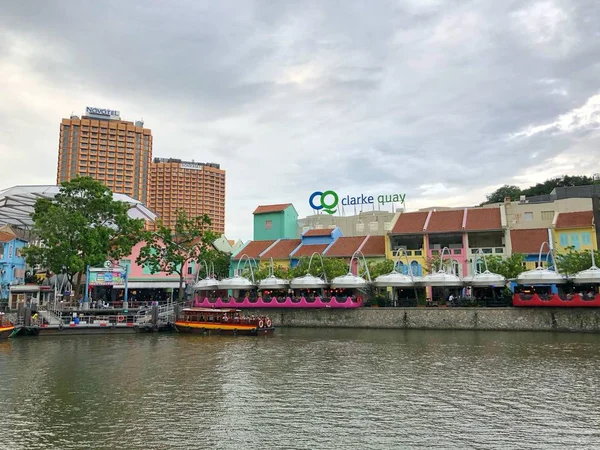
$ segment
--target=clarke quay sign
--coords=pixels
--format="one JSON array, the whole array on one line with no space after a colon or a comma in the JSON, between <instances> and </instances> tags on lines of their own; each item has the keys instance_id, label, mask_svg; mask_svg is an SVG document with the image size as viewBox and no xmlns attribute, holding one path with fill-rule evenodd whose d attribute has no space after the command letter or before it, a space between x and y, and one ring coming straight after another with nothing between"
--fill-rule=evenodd
<instances>
[{"instance_id":1,"label":"clarke quay sign","mask_svg":"<svg viewBox=\"0 0 600 450\"><path fill-rule=\"evenodd\" d=\"M357 196L353 196L347 195L341 199L342 206L350 206L374 204L376 200L378 204L383 205L391 203L405 203L406 194L382 194L375 197L374 195L367 196L361 194ZM311 208L318 211L321 210L329 214L333 214L338 210L336 209L340 202L338 194L332 190L328 190L326 191L316 191L311 194L309 198L309 204Z\"/></svg>"}]
</instances>

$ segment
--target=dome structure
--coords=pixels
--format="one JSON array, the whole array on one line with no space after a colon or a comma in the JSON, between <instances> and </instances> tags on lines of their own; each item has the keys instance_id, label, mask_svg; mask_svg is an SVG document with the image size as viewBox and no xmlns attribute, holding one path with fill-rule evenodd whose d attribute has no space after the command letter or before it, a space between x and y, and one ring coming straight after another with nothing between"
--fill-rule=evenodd
<instances>
[{"instance_id":1,"label":"dome structure","mask_svg":"<svg viewBox=\"0 0 600 450\"><path fill-rule=\"evenodd\" d=\"M458 287L463 285L463 281L457 276L453 274L450 274L442 270L438 271L438 272L426 275L422 279L422 283L427 286L436 287Z\"/></svg>"},{"instance_id":2,"label":"dome structure","mask_svg":"<svg viewBox=\"0 0 600 450\"><path fill-rule=\"evenodd\" d=\"M262 290L277 290L288 289L291 283L287 280L276 277L273 274L264 279L259 282L258 288Z\"/></svg>"},{"instance_id":3,"label":"dome structure","mask_svg":"<svg viewBox=\"0 0 600 450\"><path fill-rule=\"evenodd\" d=\"M414 287L417 281L415 277L411 278L411 277L398 272L394 270L391 273L379 276L375 279L375 283L374 283L376 287Z\"/></svg>"},{"instance_id":4,"label":"dome structure","mask_svg":"<svg viewBox=\"0 0 600 450\"><path fill-rule=\"evenodd\" d=\"M256 287L250 280L241 276L237 275L231 278L224 279L218 282L218 289L234 290L247 289L252 289Z\"/></svg>"},{"instance_id":5,"label":"dome structure","mask_svg":"<svg viewBox=\"0 0 600 450\"><path fill-rule=\"evenodd\" d=\"M342 276L335 277L330 283L331 287L335 289L339 288L344 289L355 289L367 286L367 282L363 277L353 275L351 272L347 274Z\"/></svg>"},{"instance_id":6,"label":"dome structure","mask_svg":"<svg viewBox=\"0 0 600 450\"><path fill-rule=\"evenodd\" d=\"M327 287L327 283L322 279L314 276L310 274L303 275L305 276L295 278L291 280L290 285L292 289L319 289Z\"/></svg>"},{"instance_id":7,"label":"dome structure","mask_svg":"<svg viewBox=\"0 0 600 450\"><path fill-rule=\"evenodd\" d=\"M517 278L517 283L521 285L552 284L563 284L567 282L566 277L554 271L544 268L540 266L535 269L524 272L520 274Z\"/></svg>"}]
</instances>

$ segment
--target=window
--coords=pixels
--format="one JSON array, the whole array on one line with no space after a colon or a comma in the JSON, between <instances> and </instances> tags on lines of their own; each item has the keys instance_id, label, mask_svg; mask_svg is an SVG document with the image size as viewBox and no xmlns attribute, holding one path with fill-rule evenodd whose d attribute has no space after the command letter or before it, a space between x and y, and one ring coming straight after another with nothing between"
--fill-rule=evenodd
<instances>
[{"instance_id":1,"label":"window","mask_svg":"<svg viewBox=\"0 0 600 450\"><path fill-rule=\"evenodd\" d=\"M571 244L574 248L575 250L579 250L580 248L579 234L577 233L572 233L571 236Z\"/></svg>"},{"instance_id":2,"label":"window","mask_svg":"<svg viewBox=\"0 0 600 450\"><path fill-rule=\"evenodd\" d=\"M542 210L541 215L542 220L545 220L552 221L554 217L554 211L543 211Z\"/></svg>"},{"instance_id":3,"label":"window","mask_svg":"<svg viewBox=\"0 0 600 450\"><path fill-rule=\"evenodd\" d=\"M378 222L370 222L369 224L369 228L370 232L377 232L379 228L378 226Z\"/></svg>"},{"instance_id":4,"label":"window","mask_svg":"<svg viewBox=\"0 0 600 450\"><path fill-rule=\"evenodd\" d=\"M384 230L387 231L391 231L392 227L391 228L392 222L385 222L384 225Z\"/></svg>"},{"instance_id":5,"label":"window","mask_svg":"<svg viewBox=\"0 0 600 450\"><path fill-rule=\"evenodd\" d=\"M524 215L524 221L533 221L533 212L525 212Z\"/></svg>"},{"instance_id":6,"label":"window","mask_svg":"<svg viewBox=\"0 0 600 450\"><path fill-rule=\"evenodd\" d=\"M360 233L364 232L364 223L357 223L356 226L356 232Z\"/></svg>"},{"instance_id":7,"label":"window","mask_svg":"<svg viewBox=\"0 0 600 450\"><path fill-rule=\"evenodd\" d=\"M581 240L583 245L591 245L591 236L589 232L583 232L581 235L582 240Z\"/></svg>"},{"instance_id":8,"label":"window","mask_svg":"<svg viewBox=\"0 0 600 450\"><path fill-rule=\"evenodd\" d=\"M560 246L563 247L568 247L569 243L568 242L568 235L566 234L561 234L560 237Z\"/></svg>"},{"instance_id":9,"label":"window","mask_svg":"<svg viewBox=\"0 0 600 450\"><path fill-rule=\"evenodd\" d=\"M268 230L272 229L272 220L266 220L265 223L265 229Z\"/></svg>"}]
</instances>

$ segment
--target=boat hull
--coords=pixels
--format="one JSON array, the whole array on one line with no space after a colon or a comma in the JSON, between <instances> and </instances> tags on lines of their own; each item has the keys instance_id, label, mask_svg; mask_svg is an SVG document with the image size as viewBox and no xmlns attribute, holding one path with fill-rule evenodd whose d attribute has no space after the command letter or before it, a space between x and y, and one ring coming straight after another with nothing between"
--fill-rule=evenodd
<instances>
[{"instance_id":1,"label":"boat hull","mask_svg":"<svg viewBox=\"0 0 600 450\"><path fill-rule=\"evenodd\" d=\"M0 327L0 339L6 339L11 335L15 328L15 327L11 325L12 326L4 326Z\"/></svg>"},{"instance_id":2,"label":"boat hull","mask_svg":"<svg viewBox=\"0 0 600 450\"><path fill-rule=\"evenodd\" d=\"M274 327L266 327L260 328L250 325L244 325L204 323L176 322L175 325L176 330L181 333L205 335L240 335L245 336L272 335L274 332Z\"/></svg>"}]
</instances>

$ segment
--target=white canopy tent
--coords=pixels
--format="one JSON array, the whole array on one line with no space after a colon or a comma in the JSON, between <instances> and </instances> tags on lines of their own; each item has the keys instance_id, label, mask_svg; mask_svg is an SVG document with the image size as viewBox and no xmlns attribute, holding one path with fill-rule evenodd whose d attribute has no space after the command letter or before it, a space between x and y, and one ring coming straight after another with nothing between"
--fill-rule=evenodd
<instances>
[{"instance_id":1,"label":"white canopy tent","mask_svg":"<svg viewBox=\"0 0 600 450\"><path fill-rule=\"evenodd\" d=\"M24 229L30 229L33 225L32 216L34 209L35 203L38 198L45 198L52 199L60 190L60 186L50 185L24 185L22 186L14 186L0 191L0 226L8 224ZM124 194L113 193L113 200L122 201L131 205L129 212L129 217L153 221L156 219L156 214L149 209L141 202Z\"/></svg>"}]
</instances>

